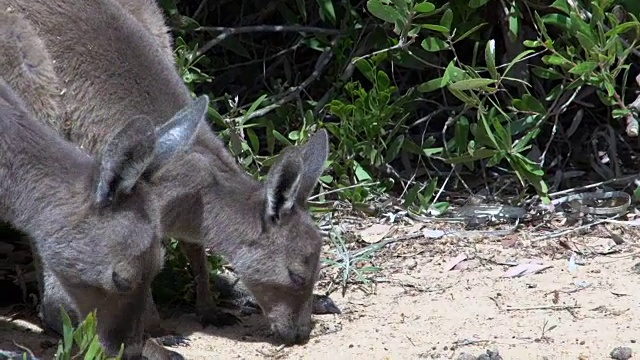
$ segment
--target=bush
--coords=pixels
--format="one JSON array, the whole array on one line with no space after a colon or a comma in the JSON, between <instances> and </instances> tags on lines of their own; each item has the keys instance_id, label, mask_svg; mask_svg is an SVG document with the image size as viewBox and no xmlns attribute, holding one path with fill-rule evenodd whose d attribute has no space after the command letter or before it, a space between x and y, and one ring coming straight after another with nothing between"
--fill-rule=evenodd
<instances>
[{"instance_id":1,"label":"bush","mask_svg":"<svg viewBox=\"0 0 640 360\"><path fill-rule=\"evenodd\" d=\"M517 178L521 186L512 193L529 190L547 200L551 176L568 168L588 169L578 156L589 139L607 128L637 137L635 96L629 89L637 72L634 63L640 5L630 0L504 2L495 0L414 1L410 0L370 0L359 2L329 0L280 0L267 3L250 1L215 3L166 0L162 2L177 37L177 57L184 78L193 91L211 94L215 104L210 113L213 122L242 164L258 176L283 146L305 140L309 133L323 126L331 132L331 170L321 179L324 187L343 188L336 196L358 203L384 191L401 195L409 209L418 212L433 208L437 187L458 188L464 181L442 182L453 173L460 180L477 180L479 171ZM601 166L595 177L621 176L619 164L606 164L597 159ZM611 151L611 142L598 144L595 150ZM374 182L376 186L356 186Z\"/></svg>"}]
</instances>

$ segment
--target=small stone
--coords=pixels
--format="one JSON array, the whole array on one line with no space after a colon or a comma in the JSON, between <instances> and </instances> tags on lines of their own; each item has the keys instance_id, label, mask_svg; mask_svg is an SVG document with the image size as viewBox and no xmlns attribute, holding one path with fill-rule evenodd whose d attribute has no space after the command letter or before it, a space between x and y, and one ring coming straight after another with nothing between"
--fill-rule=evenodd
<instances>
[{"instance_id":1,"label":"small stone","mask_svg":"<svg viewBox=\"0 0 640 360\"><path fill-rule=\"evenodd\" d=\"M417 266L417 261L414 259L411 258L407 259L403 262L402 267L403 269L412 270L416 268Z\"/></svg>"},{"instance_id":2,"label":"small stone","mask_svg":"<svg viewBox=\"0 0 640 360\"><path fill-rule=\"evenodd\" d=\"M578 343L581 345L585 345L585 340L582 340Z\"/></svg>"},{"instance_id":3,"label":"small stone","mask_svg":"<svg viewBox=\"0 0 640 360\"><path fill-rule=\"evenodd\" d=\"M464 352L459 354L456 360L476 360L476 357L473 355L466 353L465 354Z\"/></svg>"},{"instance_id":4,"label":"small stone","mask_svg":"<svg viewBox=\"0 0 640 360\"><path fill-rule=\"evenodd\" d=\"M616 347L611 351L610 356L612 359L619 360L627 360L631 358L632 356L632 350L628 347Z\"/></svg>"},{"instance_id":5,"label":"small stone","mask_svg":"<svg viewBox=\"0 0 640 360\"><path fill-rule=\"evenodd\" d=\"M486 352L482 354L477 357L477 360L503 360L503 358L499 355L499 351L497 350L486 350Z\"/></svg>"}]
</instances>

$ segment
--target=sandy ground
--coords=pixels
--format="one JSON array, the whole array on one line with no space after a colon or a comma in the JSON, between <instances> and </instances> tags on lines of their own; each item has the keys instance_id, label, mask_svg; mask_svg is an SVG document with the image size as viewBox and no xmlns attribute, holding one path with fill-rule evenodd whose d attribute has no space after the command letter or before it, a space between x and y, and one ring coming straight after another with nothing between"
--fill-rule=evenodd
<instances>
[{"instance_id":1,"label":"sandy ground","mask_svg":"<svg viewBox=\"0 0 640 360\"><path fill-rule=\"evenodd\" d=\"M343 311L342 315L321 315L313 317L316 324L308 345L284 348L271 344L265 320L258 316L243 317L243 324L223 329L201 328L190 313L166 320L166 325L189 337L190 345L173 348L189 359L258 359L271 358L296 359L457 359L463 352L477 356L488 350L497 350L503 359L608 359L614 347L625 346L631 348L636 359L640 348L640 311L639 260L635 257L637 235L628 231L614 237L625 242L615 246L610 234L601 227L593 233L532 242L519 233L500 238L487 236L480 240L445 237L437 239L420 238L396 243L379 254L381 272L375 274L375 285L362 289L352 284L343 298L338 290L330 296ZM19 330L21 321L10 324L0 321L0 346L5 349L14 341L33 350L36 355L51 359L57 339L32 331ZM536 273L510 277L505 275L516 270L514 264L525 264L531 259L550 267ZM458 254L466 254L468 261L453 260ZM574 248L573 252L557 244L562 243Z\"/></svg>"}]
</instances>

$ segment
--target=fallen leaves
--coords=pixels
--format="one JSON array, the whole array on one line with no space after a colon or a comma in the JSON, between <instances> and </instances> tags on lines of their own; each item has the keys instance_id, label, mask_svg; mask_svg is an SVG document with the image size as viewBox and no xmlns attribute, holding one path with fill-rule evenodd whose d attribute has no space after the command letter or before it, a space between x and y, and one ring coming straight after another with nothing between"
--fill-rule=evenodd
<instances>
[{"instance_id":1,"label":"fallen leaves","mask_svg":"<svg viewBox=\"0 0 640 360\"><path fill-rule=\"evenodd\" d=\"M392 225L388 224L382 224L374 224L364 229L358 233L364 242L371 244L378 243L392 231Z\"/></svg>"},{"instance_id":2,"label":"fallen leaves","mask_svg":"<svg viewBox=\"0 0 640 360\"><path fill-rule=\"evenodd\" d=\"M503 276L504 277L510 277L510 278L523 276L528 275L536 274L544 270L552 267L552 265L546 265L540 264L534 261L527 263L521 263L507 270Z\"/></svg>"},{"instance_id":3,"label":"fallen leaves","mask_svg":"<svg viewBox=\"0 0 640 360\"><path fill-rule=\"evenodd\" d=\"M444 271L450 271L456 269L456 270L460 270L462 269L456 267L460 267L463 262L468 259L467 258L466 254L462 253L450 260L446 263L444 267Z\"/></svg>"}]
</instances>

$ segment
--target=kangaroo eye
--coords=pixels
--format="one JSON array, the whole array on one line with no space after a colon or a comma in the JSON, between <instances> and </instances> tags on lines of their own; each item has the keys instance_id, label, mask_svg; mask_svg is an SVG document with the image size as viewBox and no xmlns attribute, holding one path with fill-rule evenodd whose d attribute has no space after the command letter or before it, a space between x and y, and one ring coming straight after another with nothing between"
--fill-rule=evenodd
<instances>
[{"instance_id":1,"label":"kangaroo eye","mask_svg":"<svg viewBox=\"0 0 640 360\"><path fill-rule=\"evenodd\" d=\"M303 287L305 284L305 278L295 273L290 270L288 270L289 276L291 280L294 285L295 286L299 288Z\"/></svg>"}]
</instances>

